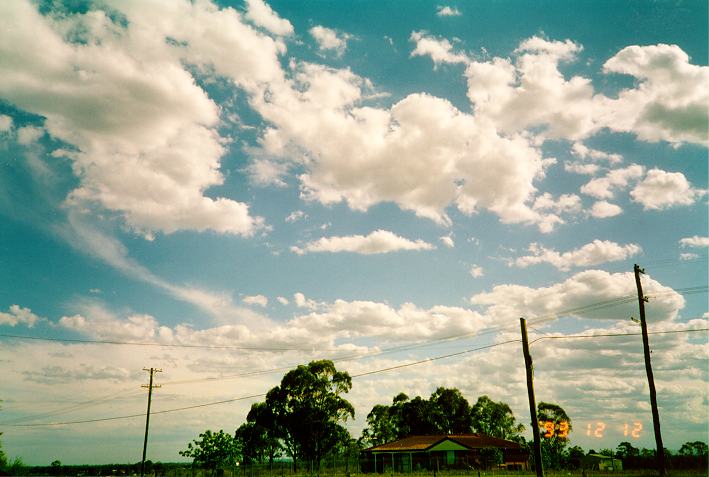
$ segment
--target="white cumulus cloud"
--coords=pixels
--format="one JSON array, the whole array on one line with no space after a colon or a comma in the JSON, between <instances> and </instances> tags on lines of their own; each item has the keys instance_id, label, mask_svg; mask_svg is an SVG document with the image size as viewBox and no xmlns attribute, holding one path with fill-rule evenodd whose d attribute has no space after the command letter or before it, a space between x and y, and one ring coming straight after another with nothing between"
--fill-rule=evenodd
<instances>
[{"instance_id":1,"label":"white cumulus cloud","mask_svg":"<svg viewBox=\"0 0 709 477\"><path fill-rule=\"evenodd\" d=\"M603 65L604 72L631 75L639 82L635 87L623 90L618 95L617 99L604 98L601 122L614 131L631 132L643 140L654 141L706 143L709 139L709 66L690 65L688 55L677 45L658 44L645 46L627 46Z\"/></svg>"},{"instance_id":2,"label":"white cumulus cloud","mask_svg":"<svg viewBox=\"0 0 709 477\"><path fill-rule=\"evenodd\" d=\"M347 47L347 42L351 35L340 33L334 30L317 24L308 31L318 44L318 46L321 51L328 50L332 50L336 52L338 56L341 56L345 51Z\"/></svg>"},{"instance_id":3,"label":"white cumulus cloud","mask_svg":"<svg viewBox=\"0 0 709 477\"><path fill-rule=\"evenodd\" d=\"M275 35L286 36L292 34L294 30L293 26L289 21L278 16L267 3L262 0L246 0L247 7L246 16L257 25L266 29Z\"/></svg>"},{"instance_id":4,"label":"white cumulus cloud","mask_svg":"<svg viewBox=\"0 0 709 477\"><path fill-rule=\"evenodd\" d=\"M599 270L586 270L578 273L564 281L545 287L535 288L511 284L495 286L492 291L476 294L470 298L470 303L486 307L484 314L489 315L494 320L509 320L513 317L561 317L568 316L593 319L627 321L630 316L637 316L637 291L633 272L611 273ZM671 288L661 284L647 275L643 275L643 290L650 300L646 308L648 321L664 321L673 320L685 304L685 299Z\"/></svg>"},{"instance_id":5,"label":"white cumulus cloud","mask_svg":"<svg viewBox=\"0 0 709 477\"><path fill-rule=\"evenodd\" d=\"M447 6L438 6L437 8L436 15L440 17L459 16L461 16L461 12L455 7Z\"/></svg>"},{"instance_id":6,"label":"white cumulus cloud","mask_svg":"<svg viewBox=\"0 0 709 477\"><path fill-rule=\"evenodd\" d=\"M41 15L30 1L1 2L0 17L25 27L0 30L0 98L45 119L44 128L52 136L75 146L76 151L64 153L72 162L81 184L68 197L68 204L83 207L94 204L120 214L130 227L147 235L156 232L170 233L181 229L208 230L250 236L263 221L249 214L248 205L223 197L210 198L203 193L210 187L224 182L218 166L226 144L217 131L220 112L184 65L188 62L202 69L233 75L238 83L245 86L280 75L278 60L282 45L242 23L239 14L233 9L220 10L208 3L137 1L115 2L115 8L126 16L126 25L116 23L101 9L51 19ZM67 42L62 34L68 30L81 32L81 42Z\"/></svg>"},{"instance_id":7,"label":"white cumulus cloud","mask_svg":"<svg viewBox=\"0 0 709 477\"><path fill-rule=\"evenodd\" d=\"M696 236L682 238L679 242L682 247L695 247L699 248L704 247L709 247L709 237L694 235Z\"/></svg>"},{"instance_id":8,"label":"white cumulus cloud","mask_svg":"<svg viewBox=\"0 0 709 477\"><path fill-rule=\"evenodd\" d=\"M471 276L475 278L479 278L484 276L484 270L481 266L475 265L474 265L470 268L469 272Z\"/></svg>"},{"instance_id":9,"label":"white cumulus cloud","mask_svg":"<svg viewBox=\"0 0 709 477\"><path fill-rule=\"evenodd\" d=\"M679 172L669 172L658 169L651 169L647 174L643 180L637 184L630 194L633 200L643 205L644 210L660 210L676 206L684 206L691 205L699 198L706 194L706 191L694 189L683 174Z\"/></svg>"},{"instance_id":10,"label":"white cumulus cloud","mask_svg":"<svg viewBox=\"0 0 709 477\"><path fill-rule=\"evenodd\" d=\"M340 236L324 237L300 247L295 246L290 249L300 255L307 253L322 252L328 252L332 253L343 252L349 252L368 255L394 252L405 250L430 250L436 247L419 239L413 241L385 230L377 230L367 235Z\"/></svg>"},{"instance_id":11,"label":"white cumulus cloud","mask_svg":"<svg viewBox=\"0 0 709 477\"><path fill-rule=\"evenodd\" d=\"M644 174L645 170L643 166L637 164L633 164L627 167L611 170L607 172L605 176L592 179L586 184L581 187L581 192L587 195L600 199L610 199L614 197L616 191L626 188L631 182L639 179Z\"/></svg>"},{"instance_id":12,"label":"white cumulus cloud","mask_svg":"<svg viewBox=\"0 0 709 477\"><path fill-rule=\"evenodd\" d=\"M640 246L633 244L621 245L611 241L597 239L577 249L561 253L552 249L545 248L536 243L532 243L528 249L532 254L514 259L514 265L524 268L534 264L547 263L563 271L567 271L573 268L586 267L609 262L624 260L641 252Z\"/></svg>"},{"instance_id":13,"label":"white cumulus cloud","mask_svg":"<svg viewBox=\"0 0 709 477\"><path fill-rule=\"evenodd\" d=\"M593 205L591 209L591 215L596 218L604 218L613 217L621 214L624 210L619 206L604 200L601 201L596 201Z\"/></svg>"},{"instance_id":14,"label":"white cumulus cloud","mask_svg":"<svg viewBox=\"0 0 709 477\"><path fill-rule=\"evenodd\" d=\"M264 307L268 305L268 298L263 295L252 295L250 296L245 296L242 298L242 302L249 305L255 305L259 306Z\"/></svg>"},{"instance_id":15,"label":"white cumulus cloud","mask_svg":"<svg viewBox=\"0 0 709 477\"><path fill-rule=\"evenodd\" d=\"M411 56L430 56L435 65L446 63L466 63L469 61L467 56L462 53L453 53L453 46L448 40L432 37L423 31L419 31L411 33L410 40L416 44L415 49L411 52Z\"/></svg>"},{"instance_id":16,"label":"white cumulus cloud","mask_svg":"<svg viewBox=\"0 0 709 477\"><path fill-rule=\"evenodd\" d=\"M2 325L15 326L19 324L31 327L42 319L36 315L28 308L24 308L15 304L10 306L7 312L0 312L0 326Z\"/></svg>"}]
</instances>

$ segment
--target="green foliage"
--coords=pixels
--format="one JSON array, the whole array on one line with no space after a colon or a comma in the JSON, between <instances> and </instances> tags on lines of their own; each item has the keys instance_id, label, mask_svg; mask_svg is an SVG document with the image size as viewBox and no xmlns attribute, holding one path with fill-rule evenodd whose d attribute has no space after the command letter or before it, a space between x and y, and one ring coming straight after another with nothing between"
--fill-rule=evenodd
<instances>
[{"instance_id":1,"label":"green foliage","mask_svg":"<svg viewBox=\"0 0 709 477\"><path fill-rule=\"evenodd\" d=\"M299 459L307 461L316 471L323 457L334 447L340 444L347 432L339 423L354 415L354 407L340 395L350 391L352 384L349 373L337 371L331 360L319 360L300 366L288 372L283 378L280 385L271 389L267 394L265 404L270 416L264 423L271 435L278 438L296 466Z\"/></svg>"},{"instance_id":2,"label":"green foliage","mask_svg":"<svg viewBox=\"0 0 709 477\"><path fill-rule=\"evenodd\" d=\"M572 429L572 424L571 420L565 411L559 405L545 402L540 402L537 407L537 412L541 435L547 434L547 430L544 426L545 421L553 423L554 431L551 436L542 438L541 443L542 457L544 468L555 469L560 469L564 467L566 463L565 447L568 443L569 438L568 434ZM562 431L566 428L566 436Z\"/></svg>"},{"instance_id":3,"label":"green foliage","mask_svg":"<svg viewBox=\"0 0 709 477\"><path fill-rule=\"evenodd\" d=\"M581 467L582 459L585 454L584 450L579 446L572 446L566 453L566 463L565 467L572 469L577 469Z\"/></svg>"},{"instance_id":4,"label":"green foliage","mask_svg":"<svg viewBox=\"0 0 709 477\"><path fill-rule=\"evenodd\" d=\"M709 453L709 449L706 443L699 441L695 441L693 442L687 442L683 444L679 450L678 454L686 456L705 456Z\"/></svg>"},{"instance_id":5,"label":"green foliage","mask_svg":"<svg viewBox=\"0 0 709 477\"><path fill-rule=\"evenodd\" d=\"M523 426L517 423L509 406L503 402L495 402L486 396L481 396L472 408L469 403L458 389L439 387L433 392L428 400L418 396L413 399L402 393L394 397L391 406L376 404L367 416L367 425L362 434L360 441L366 445L377 445L410 435L451 434L461 434L477 432L499 438L517 440L521 439L520 433L524 430Z\"/></svg>"},{"instance_id":6,"label":"green foliage","mask_svg":"<svg viewBox=\"0 0 709 477\"><path fill-rule=\"evenodd\" d=\"M281 445L275 430L274 415L265 403L254 403L247 416L247 422L243 424L236 430L235 437L240 443L242 448L245 463L262 463L267 459L271 464L276 457L280 457L281 453Z\"/></svg>"},{"instance_id":7,"label":"green foliage","mask_svg":"<svg viewBox=\"0 0 709 477\"><path fill-rule=\"evenodd\" d=\"M23 461L20 457L17 457L7 464L2 470L9 475L14 476L18 476L27 475L30 469L25 465Z\"/></svg>"},{"instance_id":8,"label":"green foliage","mask_svg":"<svg viewBox=\"0 0 709 477\"><path fill-rule=\"evenodd\" d=\"M199 435L200 439L188 444L187 450L180 451L179 454L193 459L194 464L199 465L212 470L219 468L234 466L240 459L240 449L236 440L230 435L221 430L216 433L208 430Z\"/></svg>"},{"instance_id":9,"label":"green foliage","mask_svg":"<svg viewBox=\"0 0 709 477\"><path fill-rule=\"evenodd\" d=\"M399 427L396 421L396 410L391 406L376 404L367 416L366 421L367 425L362 434L360 440L370 446L374 446L395 440L398 435L398 431Z\"/></svg>"},{"instance_id":10,"label":"green foliage","mask_svg":"<svg viewBox=\"0 0 709 477\"><path fill-rule=\"evenodd\" d=\"M445 434L462 434L472 432L473 424L472 408L459 390L455 388L449 388L439 387L434 391L429 400L434 410L437 421L437 427Z\"/></svg>"},{"instance_id":11,"label":"green foliage","mask_svg":"<svg viewBox=\"0 0 709 477\"><path fill-rule=\"evenodd\" d=\"M512 411L508 404L491 400L486 394L479 397L476 403L472 408L472 426L475 432L502 439L517 440L519 436L524 430L524 426L517 423Z\"/></svg>"},{"instance_id":12,"label":"green foliage","mask_svg":"<svg viewBox=\"0 0 709 477\"><path fill-rule=\"evenodd\" d=\"M492 447L487 448L480 449L480 456L481 462L484 468L488 469L493 467L499 464L503 463L503 453L501 449Z\"/></svg>"},{"instance_id":13,"label":"green foliage","mask_svg":"<svg viewBox=\"0 0 709 477\"><path fill-rule=\"evenodd\" d=\"M622 458L632 457L636 457L640 455L640 449L634 447L630 442L624 441L619 444L616 449L616 456Z\"/></svg>"},{"instance_id":14,"label":"green foliage","mask_svg":"<svg viewBox=\"0 0 709 477\"><path fill-rule=\"evenodd\" d=\"M7 466L8 464L8 460L7 456L2 448L2 444L0 441L0 471L4 470ZM0 435L2 434L1 432Z\"/></svg>"}]
</instances>

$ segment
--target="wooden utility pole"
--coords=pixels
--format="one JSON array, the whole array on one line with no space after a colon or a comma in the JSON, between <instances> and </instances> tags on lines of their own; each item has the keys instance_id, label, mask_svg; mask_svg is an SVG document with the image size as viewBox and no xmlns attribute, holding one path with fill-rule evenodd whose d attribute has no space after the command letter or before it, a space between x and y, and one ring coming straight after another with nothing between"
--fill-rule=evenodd
<instances>
[{"instance_id":1,"label":"wooden utility pole","mask_svg":"<svg viewBox=\"0 0 709 477\"><path fill-rule=\"evenodd\" d=\"M640 275L645 273L636 263L634 269L635 280L637 289L639 305L640 321L644 352L645 366L648 380L653 421L653 426L657 449L656 456L659 475L662 477L666 476L664 448L661 435L659 415L654 379L651 364L650 352L644 304L647 300L643 293Z\"/></svg>"},{"instance_id":2,"label":"wooden utility pole","mask_svg":"<svg viewBox=\"0 0 709 477\"><path fill-rule=\"evenodd\" d=\"M146 420L145 432L143 449L141 465L141 477L144 477L144 471L146 456L148 437L149 426L150 412L152 393L152 389L162 387L159 385L153 385L153 378L154 374L158 372L162 372L162 369L152 368L143 368L143 370L149 372L149 385L141 385L141 387L148 388L148 398Z\"/></svg>"},{"instance_id":3,"label":"wooden utility pole","mask_svg":"<svg viewBox=\"0 0 709 477\"><path fill-rule=\"evenodd\" d=\"M533 366L532 359L529 348L526 325L526 319L520 318L521 331L523 348L523 352L525 363L528 394L532 428L534 440L534 446L535 468L537 477L544 477L544 473L543 468L541 452L541 440L538 421L533 383Z\"/></svg>"}]
</instances>

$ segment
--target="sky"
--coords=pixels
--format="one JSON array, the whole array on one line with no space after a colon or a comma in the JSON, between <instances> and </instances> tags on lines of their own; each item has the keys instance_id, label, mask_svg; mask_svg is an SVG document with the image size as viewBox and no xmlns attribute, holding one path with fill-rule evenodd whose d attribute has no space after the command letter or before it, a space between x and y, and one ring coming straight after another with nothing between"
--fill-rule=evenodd
<instances>
[{"instance_id":1,"label":"sky","mask_svg":"<svg viewBox=\"0 0 709 477\"><path fill-rule=\"evenodd\" d=\"M0 1L0 430L5 451L31 465L138 462L142 451L148 368L157 368L147 457L154 461L180 461L179 451L206 429L235 431L249 410L291 368L315 359L330 359L354 377L348 397L357 415L345 425L358 438L373 404L388 404L398 392L427 397L439 386L457 387L472 404L482 395L508 403L532 437L518 318L527 318L535 371L536 400L560 404L572 418L571 444L598 450L629 440L637 447L654 447L647 380L644 367L633 265L640 264L664 444L671 449L709 437L708 307L707 302L709 91L706 1L485 1L453 2L366 0L343 2L159 0L43 1Z\"/></svg>"}]
</instances>

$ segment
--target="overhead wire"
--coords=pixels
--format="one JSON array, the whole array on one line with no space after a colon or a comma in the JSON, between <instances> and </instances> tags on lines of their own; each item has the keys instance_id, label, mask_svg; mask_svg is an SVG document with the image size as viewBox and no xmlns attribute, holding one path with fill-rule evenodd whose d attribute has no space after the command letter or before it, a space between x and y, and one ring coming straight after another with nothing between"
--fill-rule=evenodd
<instances>
[{"instance_id":1,"label":"overhead wire","mask_svg":"<svg viewBox=\"0 0 709 477\"><path fill-rule=\"evenodd\" d=\"M481 331L461 334L456 334L425 341L383 349L371 353L351 355L342 357L332 357L332 361L347 361L377 356L389 353L412 350L442 342L457 340L472 337L478 337L502 331L517 326L511 325L488 328ZM541 323L553 320L560 316L586 313L624 304L638 299L635 295L627 295L578 307L558 311L532 318L528 322L537 325ZM123 342L115 340L85 340L29 337L25 336L0 334L0 336L24 339L37 339L49 341L59 341L103 344L177 347L219 349L241 349L276 350L276 348L261 348L251 347L174 344L131 342ZM190 384L200 382L216 381L267 374L292 369L293 365L279 367L224 376L168 382L162 383L166 385ZM361 376L397 369L464 354L480 349L484 349L498 345L494 344L483 347L435 357L364 373ZM105 398L97 398L64 408L33 416L33 419L61 414L89 406L97 402L120 397L116 392ZM706 292L709 287L705 286L696 286L653 293L646 295L651 298L674 293L691 294ZM561 339L566 337L543 336L531 342L533 343L542 339ZM577 335L573 337L582 338L607 335ZM311 348L297 348L299 350L311 350ZM510 340L504 344L520 340ZM650 334L659 334L664 332L654 332ZM609 336L623 336L610 334ZM289 348L290 352L296 348Z\"/></svg>"},{"instance_id":2,"label":"overhead wire","mask_svg":"<svg viewBox=\"0 0 709 477\"><path fill-rule=\"evenodd\" d=\"M352 379L418 365L442 359L449 358L473 352L522 341L520 339L516 339L467 350L460 352L437 356L409 363L374 370L352 375ZM14 424L0 423L0 425L11 427L48 427L119 420L140 417L145 415L141 413L121 416L49 423ZM151 414L162 414L207 407L266 396L266 393L260 393L230 399L175 408L151 412ZM632 336L640 335L642 333L605 333L607 334L583 335L545 336L533 340L530 344L546 339L602 338L607 337ZM709 331L709 327L699 329L675 330L656 331L647 333L654 335Z\"/></svg>"}]
</instances>

